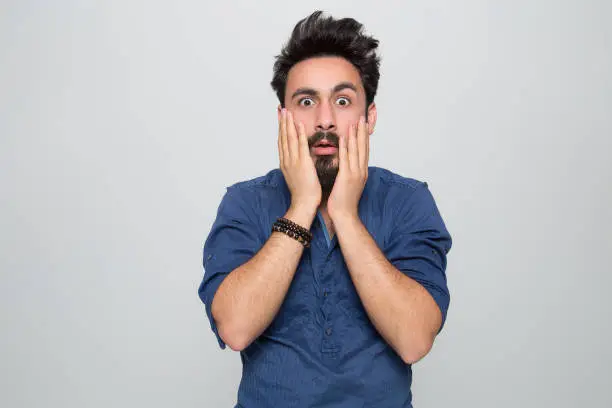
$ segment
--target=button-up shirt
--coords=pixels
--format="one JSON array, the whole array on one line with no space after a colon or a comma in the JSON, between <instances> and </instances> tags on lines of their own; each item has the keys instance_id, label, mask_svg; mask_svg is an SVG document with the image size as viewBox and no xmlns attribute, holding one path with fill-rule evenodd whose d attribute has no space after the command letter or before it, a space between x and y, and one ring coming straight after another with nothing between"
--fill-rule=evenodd
<instances>
[{"instance_id":1,"label":"button-up shirt","mask_svg":"<svg viewBox=\"0 0 612 408\"><path fill-rule=\"evenodd\" d=\"M371 322L352 281L336 236L330 239L320 211L310 227L313 237L310 247L304 249L288 292L277 314L265 331L240 353L243 369L235 407L250 408L333 407L363 407L390 408L411 407L412 370L379 334ZM452 241L426 183L407 178L378 167L369 167L368 178L358 205L359 218L389 262L400 271L422 285L434 299L442 314L442 327L445 322L450 299L446 279L446 257ZM254 256L270 237L273 223L287 212L291 201L291 195L281 171L276 168L263 176L234 184L227 189L219 206L215 221L204 245L203 257L204 277L199 289L199 295L204 304L209 321L221 348L225 348L225 344L219 335L211 311L212 300L220 284L227 275Z\"/></svg>"}]
</instances>

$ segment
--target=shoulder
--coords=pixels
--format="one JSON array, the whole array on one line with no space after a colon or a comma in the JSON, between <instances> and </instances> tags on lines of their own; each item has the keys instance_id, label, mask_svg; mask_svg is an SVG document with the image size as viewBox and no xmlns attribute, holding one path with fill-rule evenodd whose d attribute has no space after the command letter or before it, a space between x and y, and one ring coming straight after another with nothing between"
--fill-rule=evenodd
<instances>
[{"instance_id":1,"label":"shoulder","mask_svg":"<svg viewBox=\"0 0 612 408\"><path fill-rule=\"evenodd\" d=\"M280 169L273 169L263 175L253 178L235 182L227 187L228 190L240 190L244 191L249 190L260 190L258 189L278 190L283 186L284 178Z\"/></svg>"},{"instance_id":2,"label":"shoulder","mask_svg":"<svg viewBox=\"0 0 612 408\"><path fill-rule=\"evenodd\" d=\"M379 167L371 166L368 170L368 183L373 190L374 194L379 197L383 197L387 203L392 204L398 200L403 201L408 199L420 190L427 189L428 185L426 182L405 176L399 174L390 170Z\"/></svg>"},{"instance_id":3,"label":"shoulder","mask_svg":"<svg viewBox=\"0 0 612 408\"><path fill-rule=\"evenodd\" d=\"M379 205L385 215L395 223L399 220L410 224L425 222L433 217L438 219L442 222L440 213L432 193L427 182L404 176L389 170L381 168L373 167L369 169L368 178L368 183L373 178L370 194L379 201Z\"/></svg>"},{"instance_id":4,"label":"shoulder","mask_svg":"<svg viewBox=\"0 0 612 408\"><path fill-rule=\"evenodd\" d=\"M226 187L226 196L243 197L248 198L260 197L263 195L268 196L276 194L281 194L285 186L284 182L284 178L280 169L273 169L263 175L254 178L236 181Z\"/></svg>"},{"instance_id":5,"label":"shoulder","mask_svg":"<svg viewBox=\"0 0 612 408\"><path fill-rule=\"evenodd\" d=\"M258 218L270 211L274 212L278 212L277 207L280 208L287 205L290 200L290 193L287 187L281 169L274 169L269 171L264 175L249 179L237 181L227 187L222 202L231 203L233 207L239 207L245 212L256 212Z\"/></svg>"}]
</instances>

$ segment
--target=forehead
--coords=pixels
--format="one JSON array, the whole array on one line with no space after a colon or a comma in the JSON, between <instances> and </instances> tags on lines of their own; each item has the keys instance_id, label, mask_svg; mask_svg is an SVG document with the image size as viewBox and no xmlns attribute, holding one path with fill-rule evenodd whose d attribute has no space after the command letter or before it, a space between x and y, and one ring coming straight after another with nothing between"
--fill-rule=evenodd
<instances>
[{"instance_id":1,"label":"forehead","mask_svg":"<svg viewBox=\"0 0 612 408\"><path fill-rule=\"evenodd\" d=\"M286 86L286 95L291 95L296 89L305 87L314 89L322 93L328 93L333 87L342 82L349 82L355 85L360 93L363 93L363 88L360 76L358 71L350 62L343 58L339 57L316 57L301 61L293 66L289 71Z\"/></svg>"}]
</instances>

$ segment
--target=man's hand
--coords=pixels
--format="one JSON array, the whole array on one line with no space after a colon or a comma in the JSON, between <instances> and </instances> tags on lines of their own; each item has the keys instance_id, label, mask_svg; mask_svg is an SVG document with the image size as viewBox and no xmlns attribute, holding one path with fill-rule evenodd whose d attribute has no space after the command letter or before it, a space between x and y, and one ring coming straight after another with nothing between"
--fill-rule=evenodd
<instances>
[{"instance_id":1,"label":"man's hand","mask_svg":"<svg viewBox=\"0 0 612 408\"><path fill-rule=\"evenodd\" d=\"M291 194L291 207L295 209L301 208L311 210L315 212L321 201L322 192L320 184L313 161L310 155L308 143L303 124L299 123L296 129L291 112L283 108L279 117L279 131L278 144L280 167L284 176Z\"/></svg>"},{"instance_id":2,"label":"man's hand","mask_svg":"<svg viewBox=\"0 0 612 408\"><path fill-rule=\"evenodd\" d=\"M369 136L363 115L357 125L351 123L348 134L348 140L342 137L340 138L339 149L339 170L332 191L328 200L327 207L328 214L334 221L340 217L349 217L358 218L358 204L364 189L368 176L369 144Z\"/></svg>"}]
</instances>

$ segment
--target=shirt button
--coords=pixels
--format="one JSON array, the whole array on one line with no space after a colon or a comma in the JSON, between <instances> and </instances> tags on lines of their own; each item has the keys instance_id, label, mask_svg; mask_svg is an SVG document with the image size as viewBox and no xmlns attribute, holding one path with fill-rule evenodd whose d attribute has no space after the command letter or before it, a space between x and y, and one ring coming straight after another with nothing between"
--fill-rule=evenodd
<instances>
[{"instance_id":1,"label":"shirt button","mask_svg":"<svg viewBox=\"0 0 612 408\"><path fill-rule=\"evenodd\" d=\"M328 290L324 290L323 295L325 297L327 297L329 293Z\"/></svg>"},{"instance_id":2,"label":"shirt button","mask_svg":"<svg viewBox=\"0 0 612 408\"><path fill-rule=\"evenodd\" d=\"M328 327L325 331L326 335L330 336L332 333L332 328L330 328Z\"/></svg>"}]
</instances>

